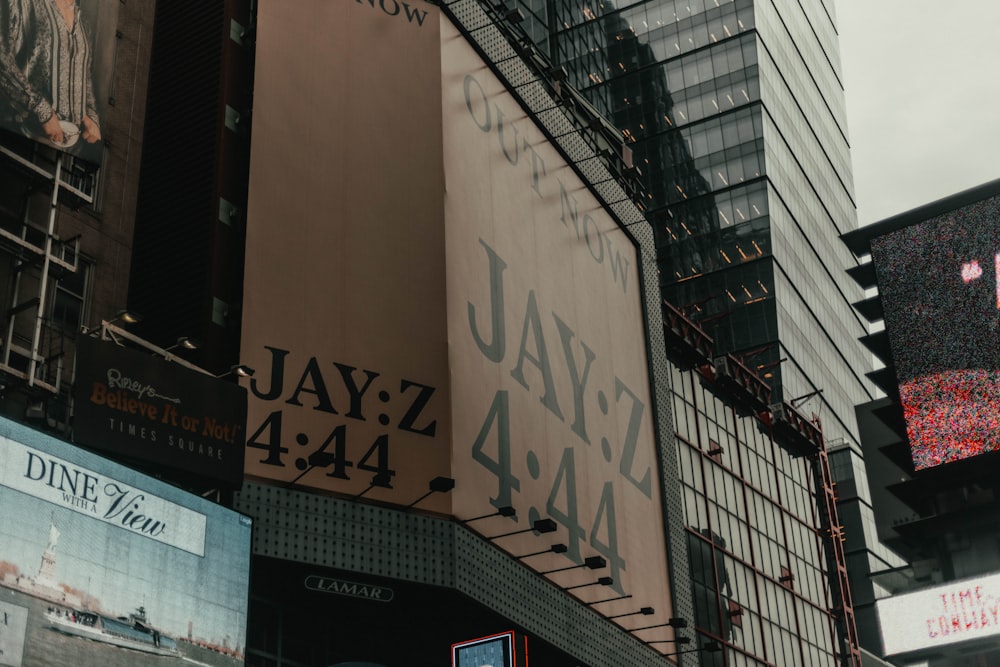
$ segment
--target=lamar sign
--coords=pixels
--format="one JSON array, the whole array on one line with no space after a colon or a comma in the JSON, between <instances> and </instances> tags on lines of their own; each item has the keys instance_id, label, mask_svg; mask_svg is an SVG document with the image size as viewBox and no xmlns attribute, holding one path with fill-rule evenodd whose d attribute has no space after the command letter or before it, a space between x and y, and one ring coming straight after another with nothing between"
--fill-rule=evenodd
<instances>
[{"instance_id":1,"label":"lamar sign","mask_svg":"<svg viewBox=\"0 0 1000 667\"><path fill-rule=\"evenodd\" d=\"M385 602L392 601L395 592L390 588L371 584L366 584L316 575L308 575L304 581L306 589L327 593L365 599L370 601Z\"/></svg>"},{"instance_id":2,"label":"lamar sign","mask_svg":"<svg viewBox=\"0 0 1000 667\"><path fill-rule=\"evenodd\" d=\"M147 461L239 486L242 482L247 401L245 388L106 341L85 337L78 344L75 402L75 436L77 442L131 459Z\"/></svg>"}]
</instances>

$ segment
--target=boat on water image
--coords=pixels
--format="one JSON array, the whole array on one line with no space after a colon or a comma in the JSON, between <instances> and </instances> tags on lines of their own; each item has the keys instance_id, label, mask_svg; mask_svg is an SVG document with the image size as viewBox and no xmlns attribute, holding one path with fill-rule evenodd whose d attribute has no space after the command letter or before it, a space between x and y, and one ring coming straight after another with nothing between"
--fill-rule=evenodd
<instances>
[{"instance_id":1,"label":"boat on water image","mask_svg":"<svg viewBox=\"0 0 1000 667\"><path fill-rule=\"evenodd\" d=\"M46 619L52 628L65 634L76 636L124 648L160 655L179 656L179 651L173 638L160 632L149 624L143 606L139 608L127 617L116 618L85 610L70 610L50 609L46 614Z\"/></svg>"}]
</instances>

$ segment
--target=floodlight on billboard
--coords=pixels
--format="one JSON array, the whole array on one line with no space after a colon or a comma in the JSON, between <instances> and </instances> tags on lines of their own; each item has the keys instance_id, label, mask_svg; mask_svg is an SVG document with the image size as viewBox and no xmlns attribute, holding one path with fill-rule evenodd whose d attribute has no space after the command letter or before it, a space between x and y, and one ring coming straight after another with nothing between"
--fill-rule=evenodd
<instances>
[{"instance_id":1,"label":"floodlight on billboard","mask_svg":"<svg viewBox=\"0 0 1000 667\"><path fill-rule=\"evenodd\" d=\"M87 0L62 4L46 0L10 0L0 4L0 128L38 141L97 165L101 163L103 132L112 80L119 3L112 0Z\"/></svg>"},{"instance_id":2,"label":"floodlight on billboard","mask_svg":"<svg viewBox=\"0 0 1000 667\"><path fill-rule=\"evenodd\" d=\"M873 239L871 245L899 389L915 470L920 470L1000 449L1000 349L997 344L1000 327L1000 228L997 224L1000 202L987 200Z\"/></svg>"},{"instance_id":3,"label":"floodlight on billboard","mask_svg":"<svg viewBox=\"0 0 1000 667\"><path fill-rule=\"evenodd\" d=\"M88 452L6 420L0 420L0 545L0 664L7 666L98 664L118 664L124 654L130 665L165 658L224 667L244 664L249 578L251 523L249 518Z\"/></svg>"}]
</instances>

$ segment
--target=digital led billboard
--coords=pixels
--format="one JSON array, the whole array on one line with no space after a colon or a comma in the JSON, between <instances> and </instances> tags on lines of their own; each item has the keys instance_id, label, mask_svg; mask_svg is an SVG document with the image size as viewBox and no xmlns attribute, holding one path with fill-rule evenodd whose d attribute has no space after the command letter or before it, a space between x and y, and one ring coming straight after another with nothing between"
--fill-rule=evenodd
<instances>
[{"instance_id":1,"label":"digital led billboard","mask_svg":"<svg viewBox=\"0 0 1000 667\"><path fill-rule=\"evenodd\" d=\"M899 389L915 470L919 470L993 451L1000 447L1000 348L997 344L1000 320L1000 205L996 199L983 201L873 239L871 245Z\"/></svg>"},{"instance_id":2,"label":"digital led billboard","mask_svg":"<svg viewBox=\"0 0 1000 667\"><path fill-rule=\"evenodd\" d=\"M893 596L876 602L886 656L891 656L926 649L931 649L970 640L994 638L1000 634L1000 573L975 579L954 582L907 594Z\"/></svg>"},{"instance_id":3,"label":"digital led billboard","mask_svg":"<svg viewBox=\"0 0 1000 667\"><path fill-rule=\"evenodd\" d=\"M516 633L511 631L477 639L458 643L452 646L452 667L528 667L526 650L518 645Z\"/></svg>"},{"instance_id":4,"label":"digital led billboard","mask_svg":"<svg viewBox=\"0 0 1000 667\"><path fill-rule=\"evenodd\" d=\"M113 72L119 2L115 0L96 0L61 4L45 0L5 0L0 6L0 128L25 136L86 160L96 165L101 163L103 135Z\"/></svg>"},{"instance_id":5,"label":"digital led billboard","mask_svg":"<svg viewBox=\"0 0 1000 667\"><path fill-rule=\"evenodd\" d=\"M5 420L0 420L0 585L0 665L16 667L77 667L81 665L198 664L222 667L244 664L249 578L251 524L249 518L83 450Z\"/></svg>"}]
</instances>

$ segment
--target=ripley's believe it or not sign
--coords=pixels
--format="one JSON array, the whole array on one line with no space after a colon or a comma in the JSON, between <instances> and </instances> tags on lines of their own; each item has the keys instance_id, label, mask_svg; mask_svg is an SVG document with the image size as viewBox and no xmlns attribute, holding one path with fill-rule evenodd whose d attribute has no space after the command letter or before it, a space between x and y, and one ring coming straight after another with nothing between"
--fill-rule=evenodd
<instances>
[{"instance_id":1,"label":"ripley's believe it or not sign","mask_svg":"<svg viewBox=\"0 0 1000 667\"><path fill-rule=\"evenodd\" d=\"M90 337L81 337L78 342L75 391L76 408L74 432L76 442L133 460L150 462L238 486L242 483L247 402L245 389L227 381L203 374L149 354Z\"/></svg>"},{"instance_id":2,"label":"ripley's believe it or not sign","mask_svg":"<svg viewBox=\"0 0 1000 667\"><path fill-rule=\"evenodd\" d=\"M604 556L608 568L550 575L560 585L582 584L609 575L613 590L595 585L577 592L585 600L630 594L626 607L652 605L663 622L669 617L669 593L637 250L460 35L430 4L384 4L362 0L298 0L298 12L275 0L260 3L242 359L258 370L249 385L247 472L253 476L405 506L425 494L430 479L441 474L456 479L454 492L429 496L419 507L470 519L512 505L517 515L476 521L474 528L488 537L527 528L536 517L553 519L559 530L544 541L529 532L494 541L512 554L524 554L560 541L568 550L531 560L539 570L580 564L589 556ZM325 113L302 115L303 104ZM616 614L616 602L601 609Z\"/></svg>"}]
</instances>

